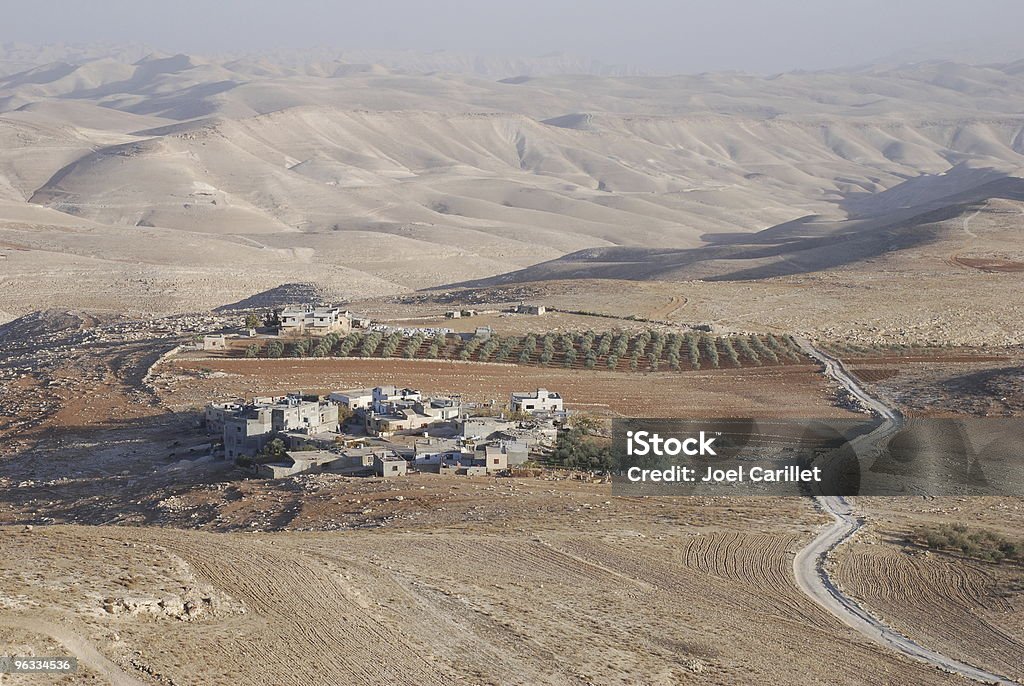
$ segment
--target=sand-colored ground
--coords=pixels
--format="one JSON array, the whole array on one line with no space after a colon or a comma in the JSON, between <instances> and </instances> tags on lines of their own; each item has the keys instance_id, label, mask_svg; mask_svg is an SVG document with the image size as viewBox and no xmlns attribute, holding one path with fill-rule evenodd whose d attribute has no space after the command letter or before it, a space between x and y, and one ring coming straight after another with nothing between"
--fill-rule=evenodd
<instances>
[{"instance_id":1,"label":"sand-colored ground","mask_svg":"<svg viewBox=\"0 0 1024 686\"><path fill-rule=\"evenodd\" d=\"M84 637L131 675L157 674L181 684L269 684L413 682L417 683L634 684L880 683L935 684L957 680L893 656L865 642L804 598L792 583L789 559L819 520L804 500L713 501L612 499L602 487L554 483L460 482L456 491L434 479L425 490L393 490L375 504L384 520L380 528L329 533L213 534L165 529L52 527L25 532L9 528L4 531L0 595L10 606L4 616L31 616L60 624ZM403 495L421 509L451 513L449 524L385 515L409 504ZM440 489L445 501L430 505Z\"/></svg>"},{"instance_id":2,"label":"sand-colored ground","mask_svg":"<svg viewBox=\"0 0 1024 686\"><path fill-rule=\"evenodd\" d=\"M783 81L730 74L653 78L590 76L481 80L462 74L404 73L334 64L296 65L156 55L128 62L115 50L113 59L75 58L0 77L0 313L20 314L51 306L146 313L195 311L220 306L293 282L317 284L330 299L360 299L482 279L570 256L555 273L542 267L535 278L637 278L673 281L658 296L624 313L715 322L734 328L797 330L837 338L878 328L894 336L1004 342L1015 334L985 320L985 313L1020 316L1006 296L1019 287L1017 247L988 241L986 215L970 207L957 230L964 242L943 254L946 270L929 269L907 275L881 255L890 250L913 259L921 232L863 253L854 239L830 254L857 259L853 275L816 274L831 263L816 250L777 248L770 239L852 218L858 237L876 222L1008 195L991 187L1020 174L1022 77L1016 66L913 65L894 71L787 74ZM674 250L720 246L775 226L754 241L756 257L743 261L700 259L696 270L676 269ZM677 283L768 265L812 271L758 285ZM886 305L904 303L892 317ZM594 309L587 298L574 309Z\"/></svg>"}]
</instances>

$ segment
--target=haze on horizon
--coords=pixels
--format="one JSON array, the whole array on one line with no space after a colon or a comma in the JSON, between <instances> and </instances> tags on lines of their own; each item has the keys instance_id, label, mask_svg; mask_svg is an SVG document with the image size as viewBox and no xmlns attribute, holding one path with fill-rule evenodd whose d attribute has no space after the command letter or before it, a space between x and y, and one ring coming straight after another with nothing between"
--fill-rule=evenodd
<instances>
[{"instance_id":1,"label":"haze on horizon","mask_svg":"<svg viewBox=\"0 0 1024 686\"><path fill-rule=\"evenodd\" d=\"M300 49L448 51L486 56L531 57L559 51L657 74L733 70L761 73L858 65L894 55L915 59L945 58L966 61L997 61L1024 57L1012 32L1000 27L1014 27L1024 20L1024 4L1016 0L977 0L971 4L946 0L865 0L854 5L840 0L657 0L569 2L565 0L524 0L514 3L437 0L428 4L411 0L381 0L375 3L317 0L221 0L215 3L185 0L172 3L143 0L107 0L102 4L67 0L42 0L5 6L0 43L143 44L163 51L214 54Z\"/></svg>"}]
</instances>

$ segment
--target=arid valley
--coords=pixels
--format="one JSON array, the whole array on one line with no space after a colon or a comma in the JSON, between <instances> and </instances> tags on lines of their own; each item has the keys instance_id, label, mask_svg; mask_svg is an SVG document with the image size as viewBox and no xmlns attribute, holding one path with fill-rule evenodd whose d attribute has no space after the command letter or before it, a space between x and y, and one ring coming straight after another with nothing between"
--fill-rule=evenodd
<instances>
[{"instance_id":1,"label":"arid valley","mask_svg":"<svg viewBox=\"0 0 1024 686\"><path fill-rule=\"evenodd\" d=\"M80 668L70 674L0 674L0 684L525 684L944 684L1024 682L1024 501L1017 495L854 495L841 508L822 497L631 497L613 493L609 466L559 459L564 434L603 447L613 420L632 417L928 420L1024 417L1024 61L975 65L937 60L758 76L737 72L655 77L564 61L462 63L269 54L243 57L0 46L0 655L74 655ZM268 449L233 460L208 408L236 412L324 403L336 393L369 417L348 436L337 414L330 452L355 445L406 454L410 473L393 478L320 469L264 479ZM547 388L558 395L551 442L535 444L517 470L415 470L419 449L459 422L516 416L521 433L548 421L513 405ZM419 418L434 397L459 402L460 418L385 432L376 413L349 402L354 390L415 389ZM844 536L801 571L801 561L831 526ZM310 333L321 312L331 313L330 334ZM816 585L835 589L827 603L814 599ZM1006 455L1019 472L1019 444Z\"/></svg>"}]
</instances>

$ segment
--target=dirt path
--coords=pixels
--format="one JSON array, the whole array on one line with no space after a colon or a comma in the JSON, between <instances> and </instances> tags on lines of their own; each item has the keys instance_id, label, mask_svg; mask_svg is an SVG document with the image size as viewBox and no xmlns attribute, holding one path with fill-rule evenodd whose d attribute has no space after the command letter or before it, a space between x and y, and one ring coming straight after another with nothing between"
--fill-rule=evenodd
<instances>
[{"instance_id":1,"label":"dirt path","mask_svg":"<svg viewBox=\"0 0 1024 686\"><path fill-rule=\"evenodd\" d=\"M56 623L34 618L0 617L0 625L15 628L50 637L61 645L84 666L88 667L99 674L104 681L114 686L147 686L147 682L142 681L127 673L116 664L104 656L85 638L66 627Z\"/></svg>"},{"instance_id":2,"label":"dirt path","mask_svg":"<svg viewBox=\"0 0 1024 686\"><path fill-rule=\"evenodd\" d=\"M854 535L866 522L842 496L817 496L816 501L824 511L832 516L834 521L794 557L793 570L799 588L816 603L830 612L846 624L879 644L937 668L987 684L1013 685L1018 683L1008 678L957 660L922 646L911 639L893 630L844 593L832 579L827 569L830 554ZM856 381L842 361L815 348L809 341L798 339L798 343L810 356L823 364L825 374L836 380L867 407L883 419L883 423L872 432L852 441L859 454L865 454L900 429L904 420L899 410L868 394Z\"/></svg>"},{"instance_id":3,"label":"dirt path","mask_svg":"<svg viewBox=\"0 0 1024 686\"><path fill-rule=\"evenodd\" d=\"M985 205L969 215L965 215L962 219L962 228L964 233L974 238L979 238L970 228L970 221L980 214L987 206L988 202L986 201Z\"/></svg>"}]
</instances>

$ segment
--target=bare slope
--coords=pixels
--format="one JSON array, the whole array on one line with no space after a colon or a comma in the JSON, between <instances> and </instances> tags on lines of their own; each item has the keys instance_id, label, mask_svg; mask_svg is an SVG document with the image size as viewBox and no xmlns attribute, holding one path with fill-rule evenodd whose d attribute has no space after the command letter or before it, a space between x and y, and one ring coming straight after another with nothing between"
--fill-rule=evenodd
<instances>
[{"instance_id":1,"label":"bare slope","mask_svg":"<svg viewBox=\"0 0 1024 686\"><path fill-rule=\"evenodd\" d=\"M350 298L488 278L526 268L516 279L587 276L672 279L717 278L748 268L750 279L792 270L795 252L763 243L769 232L745 245L728 238L813 216L821 253L831 251L838 235L866 231L866 243L876 244L873 228L911 207L951 205L959 193L1024 168L1024 73L1015 65L979 67L927 64L896 69L787 74L766 78L737 74L661 77L561 75L495 79L470 74L432 73L281 56L226 60L122 51L97 60L84 53L40 52L58 59L0 77L0 255L8 278L0 309L16 313L62 303L95 307L174 309L217 306L287 283L309 282ZM802 244L798 272L825 260ZM54 277L60 273L78 280L73 293Z\"/></svg>"},{"instance_id":2,"label":"bare slope","mask_svg":"<svg viewBox=\"0 0 1024 686\"><path fill-rule=\"evenodd\" d=\"M943 221L976 211L976 204L995 198L1024 201L1024 179L1000 176L989 170L957 169L954 174L960 181L947 181L942 177L933 177L930 184L946 187L941 193L928 193L929 184L920 178L906 183L911 189L900 187L871 198L873 203L861 202L865 211L874 213L846 221L832 222L810 217L776 226L749 236L733 234L706 235L706 245L696 249L673 250L617 247L585 250L519 271L463 285L478 286L577 278L679 281L742 281L822 271L838 267L865 268L868 261L892 253L895 259L911 257L910 251L917 247L955 239L958 245L967 229ZM1019 236L1014 232L988 237L988 249L1017 249ZM921 204L904 204L918 194Z\"/></svg>"}]
</instances>

